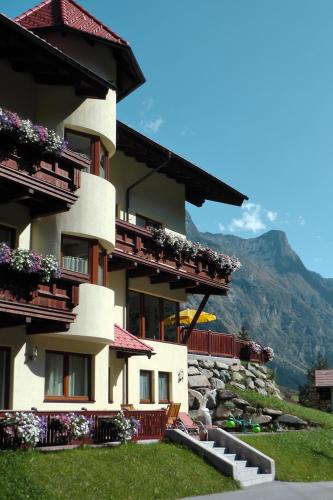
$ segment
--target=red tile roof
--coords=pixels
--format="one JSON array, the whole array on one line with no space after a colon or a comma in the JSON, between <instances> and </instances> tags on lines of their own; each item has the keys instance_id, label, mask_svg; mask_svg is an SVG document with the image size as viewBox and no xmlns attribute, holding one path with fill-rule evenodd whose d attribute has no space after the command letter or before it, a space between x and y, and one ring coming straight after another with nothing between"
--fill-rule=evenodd
<instances>
[{"instance_id":1,"label":"red tile roof","mask_svg":"<svg viewBox=\"0 0 333 500\"><path fill-rule=\"evenodd\" d=\"M315 373L315 386L318 387L333 387L333 369L328 369L330 370L316 370Z\"/></svg>"},{"instance_id":2,"label":"red tile roof","mask_svg":"<svg viewBox=\"0 0 333 500\"><path fill-rule=\"evenodd\" d=\"M153 354L153 348L149 346L139 339L118 325L115 324L115 337L114 341L110 345L110 349L116 350L135 353L140 354L144 354L149 355Z\"/></svg>"},{"instance_id":3,"label":"red tile roof","mask_svg":"<svg viewBox=\"0 0 333 500\"><path fill-rule=\"evenodd\" d=\"M81 6L72 0L45 0L36 6L30 9L21 15L16 17L15 21L28 29L32 30L38 28L45 28L66 26L101 38L123 46L129 46L128 42L111 30Z\"/></svg>"}]
</instances>

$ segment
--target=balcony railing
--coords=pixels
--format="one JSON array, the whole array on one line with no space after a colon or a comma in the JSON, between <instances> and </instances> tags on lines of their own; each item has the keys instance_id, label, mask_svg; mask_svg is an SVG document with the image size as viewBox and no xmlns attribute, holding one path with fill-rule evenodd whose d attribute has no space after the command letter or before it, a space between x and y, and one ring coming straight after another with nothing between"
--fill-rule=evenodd
<instances>
[{"instance_id":1,"label":"balcony railing","mask_svg":"<svg viewBox=\"0 0 333 500\"><path fill-rule=\"evenodd\" d=\"M260 354L256 354L249 351L248 342L237 339L233 334L215 332L203 330L198 330L194 329L191 334L187 342L188 350L191 353L207 355L233 358L262 363L267 361L263 352ZM181 343L186 333L186 329L183 329L180 333L180 338L179 342Z\"/></svg>"},{"instance_id":2,"label":"balcony railing","mask_svg":"<svg viewBox=\"0 0 333 500\"><path fill-rule=\"evenodd\" d=\"M13 201L24 204L30 208L31 216L33 217L66 211L76 202L77 198L75 192L80 186L81 169L89 167L89 160L74 152L67 149L57 158L49 157L36 158L31 156L28 149L25 155L21 150L20 154L6 150L6 145L0 141L0 204L7 203Z\"/></svg>"},{"instance_id":3,"label":"balcony railing","mask_svg":"<svg viewBox=\"0 0 333 500\"><path fill-rule=\"evenodd\" d=\"M166 428L166 410L151 410L147 411L134 410L125 412L127 419L132 417L140 422L137 439L139 440L156 439L160 439L164 436ZM80 414L90 418L93 422L93 432L91 438L84 438L81 442L103 443L112 441L112 436L109 427L102 424L106 419L116 415L118 411L75 411L75 414ZM54 411L52 412L35 412L36 415L42 417L44 421L46 431L43 440L38 445L39 447L63 445L68 443L63 439L59 439L59 435L52 427L51 422L53 417L68 413L64 411ZM5 413L12 413L10 412L0 412L0 449L13 448L13 440L4 433L1 424L1 419L5 417Z\"/></svg>"},{"instance_id":4,"label":"balcony railing","mask_svg":"<svg viewBox=\"0 0 333 500\"><path fill-rule=\"evenodd\" d=\"M160 248L156 244L150 231L130 223L117 219L116 222L116 246L114 252L110 255L109 270L113 271L121 269L127 269L129 278L134 278L144 276L149 276L151 284L169 283L171 289L177 289L184 288L188 293L217 294L226 294L230 279L230 275L221 276L216 274L209 265L200 258L185 260L175 258L171 258Z\"/></svg>"},{"instance_id":5,"label":"balcony railing","mask_svg":"<svg viewBox=\"0 0 333 500\"><path fill-rule=\"evenodd\" d=\"M65 331L75 319L75 315L72 309L78 304L79 296L79 285L82 281L78 280L73 273L64 270L61 277L56 279L51 279L50 283L42 283L37 275L24 274L7 268L0 268L0 328L13 326L26 325L29 333L46 333L54 331Z\"/></svg>"}]
</instances>

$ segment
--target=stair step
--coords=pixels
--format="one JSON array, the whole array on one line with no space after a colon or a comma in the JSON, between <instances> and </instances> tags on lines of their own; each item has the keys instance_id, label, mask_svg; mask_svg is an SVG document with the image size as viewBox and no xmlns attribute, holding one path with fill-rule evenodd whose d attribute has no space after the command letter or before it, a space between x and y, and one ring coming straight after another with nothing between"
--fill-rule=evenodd
<instances>
[{"instance_id":1,"label":"stair step","mask_svg":"<svg viewBox=\"0 0 333 500\"><path fill-rule=\"evenodd\" d=\"M202 443L200 444L208 448L213 448L215 444L215 441L203 441L199 442Z\"/></svg>"},{"instance_id":2,"label":"stair step","mask_svg":"<svg viewBox=\"0 0 333 500\"><path fill-rule=\"evenodd\" d=\"M225 458L232 462L234 462L236 458L236 454L228 454L224 453L223 456Z\"/></svg>"},{"instance_id":3,"label":"stair step","mask_svg":"<svg viewBox=\"0 0 333 500\"><path fill-rule=\"evenodd\" d=\"M220 447L213 447L213 451L216 453L223 455L225 452L226 448Z\"/></svg>"},{"instance_id":4,"label":"stair step","mask_svg":"<svg viewBox=\"0 0 333 500\"><path fill-rule=\"evenodd\" d=\"M252 486L268 482L272 482L273 478L272 474L258 474L252 478L241 480L239 480L241 487L245 487Z\"/></svg>"},{"instance_id":5,"label":"stair step","mask_svg":"<svg viewBox=\"0 0 333 500\"><path fill-rule=\"evenodd\" d=\"M258 467L244 467L246 468L241 468L239 472L240 474L240 480L246 480L256 478L258 474Z\"/></svg>"},{"instance_id":6,"label":"stair step","mask_svg":"<svg viewBox=\"0 0 333 500\"><path fill-rule=\"evenodd\" d=\"M236 460L234 461L235 465L236 465L240 468L245 468L247 464L247 461L245 460Z\"/></svg>"}]
</instances>

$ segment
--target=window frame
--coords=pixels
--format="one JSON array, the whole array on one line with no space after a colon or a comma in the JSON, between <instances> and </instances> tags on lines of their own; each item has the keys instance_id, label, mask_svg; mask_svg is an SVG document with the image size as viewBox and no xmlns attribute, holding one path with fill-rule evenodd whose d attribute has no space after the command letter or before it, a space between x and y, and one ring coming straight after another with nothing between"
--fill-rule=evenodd
<instances>
[{"instance_id":1,"label":"window frame","mask_svg":"<svg viewBox=\"0 0 333 500\"><path fill-rule=\"evenodd\" d=\"M0 350L4 352L5 352L6 361L5 374L5 380L4 401L4 408L0 408L0 410L5 410L9 409L10 387L11 362L11 348L7 346L0 346Z\"/></svg>"},{"instance_id":2,"label":"window frame","mask_svg":"<svg viewBox=\"0 0 333 500\"><path fill-rule=\"evenodd\" d=\"M16 233L17 229L15 227L9 226L5 224L0 223L0 229L2 229L8 231L10 234L10 241L9 245L11 248L15 248L16 246Z\"/></svg>"},{"instance_id":3,"label":"window frame","mask_svg":"<svg viewBox=\"0 0 333 500\"><path fill-rule=\"evenodd\" d=\"M92 355L80 353L51 350L45 350L45 361L44 368L45 366L44 379L44 402L92 402ZM88 396L69 396L69 356L83 357L88 359ZM50 395L46 395L46 360L47 354L54 354L63 356L63 390L64 394L62 396L56 395L54 396Z\"/></svg>"},{"instance_id":4,"label":"window frame","mask_svg":"<svg viewBox=\"0 0 333 500\"><path fill-rule=\"evenodd\" d=\"M159 404L163 404L170 403L171 399L171 385L170 381L171 377L171 372L159 371L158 374L158 396ZM160 375L167 375L166 380L167 378L167 399L162 399L160 398L159 385Z\"/></svg>"},{"instance_id":5,"label":"window frame","mask_svg":"<svg viewBox=\"0 0 333 500\"><path fill-rule=\"evenodd\" d=\"M160 222L149 217L143 215L139 213L136 213L136 225L138 225L138 226L148 230L152 227L157 229L161 229L163 228L163 224ZM145 222L144 226L139 226L137 223L137 217L139 217L145 221ZM153 226L150 226L149 222L153 224Z\"/></svg>"},{"instance_id":6,"label":"window frame","mask_svg":"<svg viewBox=\"0 0 333 500\"><path fill-rule=\"evenodd\" d=\"M150 294L147 294L133 290L128 290L128 293L138 294L139 298L139 338L147 339L148 340L165 342L175 344L179 343L179 332L180 334L179 319L180 306L179 302L169 299L160 298ZM146 337L146 329L144 311L145 305L144 301L146 296L151 296L157 298L159 302L159 311L158 330L159 334L157 339ZM164 301L174 302L176 305L176 323L179 325L176 329L176 339L173 341L165 340L164 331ZM127 324L130 325L129 314L129 302L127 299Z\"/></svg>"},{"instance_id":7,"label":"window frame","mask_svg":"<svg viewBox=\"0 0 333 500\"><path fill-rule=\"evenodd\" d=\"M99 244L98 240L64 234L61 234L61 267L81 277L86 277L89 282L93 284L99 285L98 280L98 276L99 260L100 252L102 252L103 266L103 284L100 285L106 287L107 275L107 253L105 249ZM68 269L63 266L63 262L64 254L63 249L64 239L68 238L88 242L88 274L81 273Z\"/></svg>"},{"instance_id":8,"label":"window frame","mask_svg":"<svg viewBox=\"0 0 333 500\"><path fill-rule=\"evenodd\" d=\"M102 142L98 135L91 134L75 130L66 127L64 136L66 141L68 133L88 138L90 139L90 154L91 158L90 163L90 173L97 176L109 181L110 177L109 152ZM105 153L105 177L100 175L100 154L102 148Z\"/></svg>"},{"instance_id":9,"label":"window frame","mask_svg":"<svg viewBox=\"0 0 333 500\"><path fill-rule=\"evenodd\" d=\"M153 392L154 394L153 387L153 373L155 373L151 370L140 370L139 373L139 394L140 404L152 404L154 403ZM148 374L149 380L149 399L142 399L141 396L141 373L143 373Z\"/></svg>"}]
</instances>

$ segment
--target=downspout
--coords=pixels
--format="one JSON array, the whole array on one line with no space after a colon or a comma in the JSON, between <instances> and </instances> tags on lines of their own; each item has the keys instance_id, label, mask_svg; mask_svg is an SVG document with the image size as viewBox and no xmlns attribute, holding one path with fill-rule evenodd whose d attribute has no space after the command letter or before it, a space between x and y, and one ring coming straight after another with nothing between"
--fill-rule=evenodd
<instances>
[{"instance_id":1,"label":"downspout","mask_svg":"<svg viewBox=\"0 0 333 500\"><path fill-rule=\"evenodd\" d=\"M125 206L126 214L126 221L129 222L129 218L130 198L130 191L137 186L143 182L148 178L154 174L159 171L170 162L172 155L172 154L169 150L168 155L168 159L165 161L152 171L148 173L129 186L126 191L126 208Z\"/></svg>"}]
</instances>

